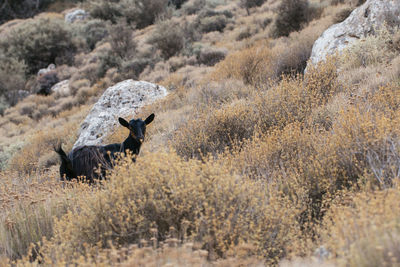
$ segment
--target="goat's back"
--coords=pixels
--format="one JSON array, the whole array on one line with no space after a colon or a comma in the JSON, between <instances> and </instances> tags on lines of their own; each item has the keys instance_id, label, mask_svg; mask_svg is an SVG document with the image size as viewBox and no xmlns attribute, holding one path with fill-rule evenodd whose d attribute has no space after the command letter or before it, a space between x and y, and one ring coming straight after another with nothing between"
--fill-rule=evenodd
<instances>
[{"instance_id":1,"label":"goat's back","mask_svg":"<svg viewBox=\"0 0 400 267\"><path fill-rule=\"evenodd\" d=\"M112 164L107 154L102 147L96 146L82 146L76 148L69 153L68 158L71 160L73 168L77 177L85 176L88 181L93 182L93 179L103 179L105 175L105 170L112 168Z\"/></svg>"}]
</instances>

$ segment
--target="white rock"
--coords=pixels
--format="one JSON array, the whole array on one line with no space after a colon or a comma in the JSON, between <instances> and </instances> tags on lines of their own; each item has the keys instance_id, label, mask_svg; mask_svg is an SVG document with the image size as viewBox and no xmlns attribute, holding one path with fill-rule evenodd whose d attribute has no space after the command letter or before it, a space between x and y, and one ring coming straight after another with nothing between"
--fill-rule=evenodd
<instances>
[{"instance_id":1,"label":"white rock","mask_svg":"<svg viewBox=\"0 0 400 267\"><path fill-rule=\"evenodd\" d=\"M118 121L118 117L123 117L128 120L132 119L137 112L139 108L167 95L167 91L164 87L151 83L143 81L135 81L130 79L119 83L107 89L98 101L93 107L81 125L78 139L74 145L74 148L83 145L98 145L103 144L103 138L112 132Z\"/></svg>"},{"instance_id":2,"label":"white rock","mask_svg":"<svg viewBox=\"0 0 400 267\"><path fill-rule=\"evenodd\" d=\"M385 21L392 20L394 19L400 21L400 0L367 0L363 5L355 9L346 20L340 23L333 25L324 32L313 45L312 51L310 59L312 64L316 64L320 61L325 59L327 55L331 55L341 51L357 40L370 34L373 34L375 29L376 29L383 25Z\"/></svg>"},{"instance_id":3,"label":"white rock","mask_svg":"<svg viewBox=\"0 0 400 267\"><path fill-rule=\"evenodd\" d=\"M55 63L54 65L53 63L51 64L46 68L40 69L38 72L37 76L39 77L47 73L56 69Z\"/></svg>"},{"instance_id":4,"label":"white rock","mask_svg":"<svg viewBox=\"0 0 400 267\"><path fill-rule=\"evenodd\" d=\"M70 95L71 94L69 86L69 80L64 80L52 86L50 90L51 90L51 93L53 93L58 97L65 97Z\"/></svg>"},{"instance_id":5,"label":"white rock","mask_svg":"<svg viewBox=\"0 0 400 267\"><path fill-rule=\"evenodd\" d=\"M77 9L70 12L65 15L65 22L68 23L72 23L78 20L82 20L86 19L89 15L86 11L81 9Z\"/></svg>"}]
</instances>

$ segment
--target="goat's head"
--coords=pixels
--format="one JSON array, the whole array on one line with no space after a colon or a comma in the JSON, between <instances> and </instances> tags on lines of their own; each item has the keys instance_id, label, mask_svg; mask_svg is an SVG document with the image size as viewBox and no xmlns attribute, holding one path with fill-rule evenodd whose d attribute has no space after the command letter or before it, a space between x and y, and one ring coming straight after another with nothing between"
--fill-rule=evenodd
<instances>
[{"instance_id":1,"label":"goat's head","mask_svg":"<svg viewBox=\"0 0 400 267\"><path fill-rule=\"evenodd\" d=\"M128 122L124 119L120 117L119 119L119 123L123 126L129 129L131 137L137 141L137 142L142 143L144 140L144 138L146 130L146 125L150 124L154 119L155 115L151 113L144 121L141 119L134 119Z\"/></svg>"}]
</instances>

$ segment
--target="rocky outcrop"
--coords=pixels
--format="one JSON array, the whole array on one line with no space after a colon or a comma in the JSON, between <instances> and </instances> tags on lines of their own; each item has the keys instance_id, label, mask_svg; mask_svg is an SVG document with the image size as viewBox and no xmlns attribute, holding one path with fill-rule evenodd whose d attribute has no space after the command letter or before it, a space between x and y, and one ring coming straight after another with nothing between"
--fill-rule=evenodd
<instances>
[{"instance_id":1,"label":"rocky outcrop","mask_svg":"<svg viewBox=\"0 0 400 267\"><path fill-rule=\"evenodd\" d=\"M93 107L81 125L78 139L74 145L74 148L83 145L96 145L103 144L103 138L110 134L118 122L118 117L123 117L127 119L132 119L139 108L167 95L167 90L163 87L158 85L143 81L126 80L107 89L98 101Z\"/></svg>"},{"instance_id":2,"label":"rocky outcrop","mask_svg":"<svg viewBox=\"0 0 400 267\"><path fill-rule=\"evenodd\" d=\"M70 95L71 94L69 86L69 80L64 80L60 82L59 82L51 87L50 91L53 95L54 93L56 97L65 97Z\"/></svg>"},{"instance_id":3,"label":"rocky outcrop","mask_svg":"<svg viewBox=\"0 0 400 267\"><path fill-rule=\"evenodd\" d=\"M68 23L72 23L76 21L83 20L85 20L89 15L85 10L79 9L75 9L77 10L74 10L65 14L65 22Z\"/></svg>"},{"instance_id":4,"label":"rocky outcrop","mask_svg":"<svg viewBox=\"0 0 400 267\"><path fill-rule=\"evenodd\" d=\"M54 71L56 68L55 64L51 64L46 68L40 69L37 74L38 77L42 76L47 73Z\"/></svg>"},{"instance_id":5,"label":"rocky outcrop","mask_svg":"<svg viewBox=\"0 0 400 267\"><path fill-rule=\"evenodd\" d=\"M327 55L331 55L341 51L357 40L371 34L385 23L389 26L399 25L400 19L400 0L367 0L363 5L355 9L346 20L338 24L333 25L324 32L314 44L311 55L311 63L315 64L325 59Z\"/></svg>"}]
</instances>

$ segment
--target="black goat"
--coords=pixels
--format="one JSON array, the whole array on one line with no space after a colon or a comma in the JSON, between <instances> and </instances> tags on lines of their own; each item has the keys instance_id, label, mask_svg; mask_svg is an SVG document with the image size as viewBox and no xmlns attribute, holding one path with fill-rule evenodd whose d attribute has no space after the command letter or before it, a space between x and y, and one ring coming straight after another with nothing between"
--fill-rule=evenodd
<instances>
[{"instance_id":1,"label":"black goat","mask_svg":"<svg viewBox=\"0 0 400 267\"><path fill-rule=\"evenodd\" d=\"M69 181L75 178L79 179L82 178L89 183L93 183L95 179L105 179L106 170L112 169L114 164L115 159L119 154L123 153L126 155L128 149L132 156L132 160L135 161L135 156L139 154L140 148L145 136L146 126L154 120L155 115L151 114L144 121L140 119L134 119L129 122L122 118L119 118L119 123L130 130L129 136L121 143L110 144L105 146L81 146L74 149L67 155L60 145L54 150L59 154L61 161L60 172L61 180L65 179Z\"/></svg>"}]
</instances>

